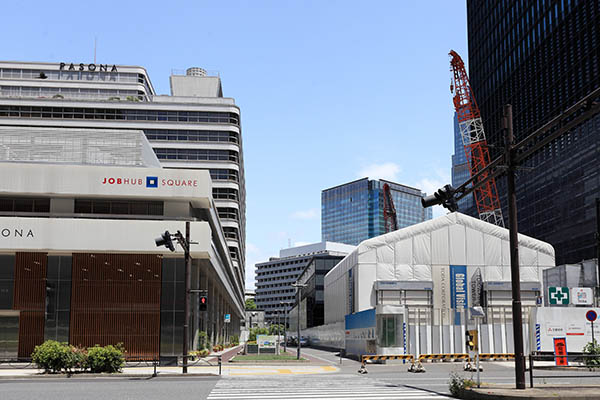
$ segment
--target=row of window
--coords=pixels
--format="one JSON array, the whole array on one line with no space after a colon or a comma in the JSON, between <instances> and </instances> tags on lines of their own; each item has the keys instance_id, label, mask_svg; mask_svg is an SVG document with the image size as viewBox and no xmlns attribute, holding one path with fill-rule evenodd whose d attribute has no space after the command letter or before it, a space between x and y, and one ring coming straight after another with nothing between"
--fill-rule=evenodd
<instances>
[{"instance_id":1,"label":"row of window","mask_svg":"<svg viewBox=\"0 0 600 400\"><path fill-rule=\"evenodd\" d=\"M239 176L238 171L229 169L210 169L209 172L212 180L215 181L215 180L220 181L224 180L229 181L239 182Z\"/></svg>"},{"instance_id":2,"label":"row of window","mask_svg":"<svg viewBox=\"0 0 600 400\"><path fill-rule=\"evenodd\" d=\"M74 210L75 213L91 214L104 214L127 215L164 215L164 203L159 201L133 201L111 200L89 200L75 199Z\"/></svg>"},{"instance_id":3,"label":"row of window","mask_svg":"<svg viewBox=\"0 0 600 400\"><path fill-rule=\"evenodd\" d=\"M63 98L76 99L95 99L124 100L131 98L143 99L144 93L133 90L89 89L77 88L59 88L37 87L5 86L0 86L0 96L5 97L19 97L42 98L50 98L59 99Z\"/></svg>"},{"instance_id":4,"label":"row of window","mask_svg":"<svg viewBox=\"0 0 600 400\"><path fill-rule=\"evenodd\" d=\"M213 188L212 193L213 191L213 198L216 199L220 199L238 201L238 190L229 188Z\"/></svg>"},{"instance_id":5,"label":"row of window","mask_svg":"<svg viewBox=\"0 0 600 400\"><path fill-rule=\"evenodd\" d=\"M163 148L155 148L154 150L158 159L161 160L176 160L199 161L203 161L207 160L214 161L228 161L238 163L238 152L230 150L193 149Z\"/></svg>"},{"instance_id":6,"label":"row of window","mask_svg":"<svg viewBox=\"0 0 600 400\"><path fill-rule=\"evenodd\" d=\"M221 219L227 219L238 220L238 210L234 208L226 207L220 207L217 209L220 220Z\"/></svg>"},{"instance_id":7,"label":"row of window","mask_svg":"<svg viewBox=\"0 0 600 400\"><path fill-rule=\"evenodd\" d=\"M238 133L231 131L220 131L198 130L178 130L156 129L145 129L144 132L148 140L157 141L179 141L202 142L216 142L239 143Z\"/></svg>"},{"instance_id":8,"label":"row of window","mask_svg":"<svg viewBox=\"0 0 600 400\"><path fill-rule=\"evenodd\" d=\"M110 72L113 65L106 65L107 71L102 71L100 65L95 65L97 71L79 71L79 64L75 64L76 71L68 71L69 63L64 67L68 70L47 70L4 68L0 68L0 78L7 79L37 79L60 80L75 80L98 81L110 81L128 83L140 83L145 84L145 78L143 74L122 72ZM89 65L85 65L86 70Z\"/></svg>"},{"instance_id":9,"label":"row of window","mask_svg":"<svg viewBox=\"0 0 600 400\"><path fill-rule=\"evenodd\" d=\"M196 111L172 111L154 110L103 108L56 107L20 106L14 106L0 105L0 117L39 118L70 119L120 120L139 121L161 121L205 123L230 124L239 125L239 117L236 113L222 112Z\"/></svg>"}]
</instances>

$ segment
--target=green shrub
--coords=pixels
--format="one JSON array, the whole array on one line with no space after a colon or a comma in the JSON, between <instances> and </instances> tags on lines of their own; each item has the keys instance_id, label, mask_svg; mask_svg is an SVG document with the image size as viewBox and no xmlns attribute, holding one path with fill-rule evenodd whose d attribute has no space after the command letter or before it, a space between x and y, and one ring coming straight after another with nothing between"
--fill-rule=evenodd
<instances>
[{"instance_id":1,"label":"green shrub","mask_svg":"<svg viewBox=\"0 0 600 400\"><path fill-rule=\"evenodd\" d=\"M47 340L43 344L36 346L31 356L33 362L41 369L48 373L57 373L63 370L65 370L69 360L70 347L65 343L61 343L51 340Z\"/></svg>"},{"instance_id":2,"label":"green shrub","mask_svg":"<svg viewBox=\"0 0 600 400\"><path fill-rule=\"evenodd\" d=\"M600 346L594 338L594 342L589 342L584 346L583 350L583 354L587 356L598 356L596 357L584 357L584 363L587 367L594 368L600 367Z\"/></svg>"},{"instance_id":3,"label":"green shrub","mask_svg":"<svg viewBox=\"0 0 600 400\"><path fill-rule=\"evenodd\" d=\"M454 372L450 375L449 388L450 393L455 397L460 398L464 396L466 390L476 385L476 383L471 379L460 376L459 374Z\"/></svg>"},{"instance_id":4,"label":"green shrub","mask_svg":"<svg viewBox=\"0 0 600 400\"><path fill-rule=\"evenodd\" d=\"M106 373L120 372L125 362L124 357L124 349L121 343L115 346L110 345L102 347L97 345L93 347L88 348L87 353L87 365L90 369L90 372L95 373L108 372Z\"/></svg>"},{"instance_id":5,"label":"green shrub","mask_svg":"<svg viewBox=\"0 0 600 400\"><path fill-rule=\"evenodd\" d=\"M64 368L68 372L70 373L78 371L83 371L87 368L88 358L87 351L86 349L78 348L73 346L69 346L69 350Z\"/></svg>"},{"instance_id":6,"label":"green shrub","mask_svg":"<svg viewBox=\"0 0 600 400\"><path fill-rule=\"evenodd\" d=\"M259 335L265 335L269 334L269 329L256 327L257 328L252 328L250 331L249 337L249 341L256 341L256 336Z\"/></svg>"},{"instance_id":7,"label":"green shrub","mask_svg":"<svg viewBox=\"0 0 600 400\"><path fill-rule=\"evenodd\" d=\"M239 336L237 335L232 335L230 338L230 343L232 346L236 346L239 345Z\"/></svg>"},{"instance_id":8,"label":"green shrub","mask_svg":"<svg viewBox=\"0 0 600 400\"><path fill-rule=\"evenodd\" d=\"M204 331L199 331L197 335L197 350L200 350L207 349L210 347L207 333Z\"/></svg>"}]
</instances>

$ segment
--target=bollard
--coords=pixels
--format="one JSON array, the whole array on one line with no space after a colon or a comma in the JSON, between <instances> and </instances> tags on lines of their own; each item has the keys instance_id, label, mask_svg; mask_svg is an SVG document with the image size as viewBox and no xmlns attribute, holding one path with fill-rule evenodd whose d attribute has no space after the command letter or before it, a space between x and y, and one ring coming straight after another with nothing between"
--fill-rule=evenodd
<instances>
[{"instance_id":1,"label":"bollard","mask_svg":"<svg viewBox=\"0 0 600 400\"><path fill-rule=\"evenodd\" d=\"M155 377L157 377L157 367L158 361L154 360L153 363L154 371L152 376Z\"/></svg>"},{"instance_id":2,"label":"bollard","mask_svg":"<svg viewBox=\"0 0 600 400\"><path fill-rule=\"evenodd\" d=\"M534 387L533 376L533 357L531 353L529 355L529 364L530 382L530 388L532 388Z\"/></svg>"},{"instance_id":3,"label":"bollard","mask_svg":"<svg viewBox=\"0 0 600 400\"><path fill-rule=\"evenodd\" d=\"M218 357L219 374L220 375L221 375L222 369L222 359L220 354Z\"/></svg>"}]
</instances>

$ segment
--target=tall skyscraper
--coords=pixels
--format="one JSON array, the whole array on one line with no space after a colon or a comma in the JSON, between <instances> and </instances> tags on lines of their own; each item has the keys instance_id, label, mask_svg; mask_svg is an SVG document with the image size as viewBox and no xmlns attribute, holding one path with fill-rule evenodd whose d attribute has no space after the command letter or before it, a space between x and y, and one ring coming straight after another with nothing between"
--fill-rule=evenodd
<instances>
[{"instance_id":1,"label":"tall skyscraper","mask_svg":"<svg viewBox=\"0 0 600 400\"><path fill-rule=\"evenodd\" d=\"M455 189L458 187L470 178L470 167L467 162L464 148L458 123L458 119L455 112L453 121L454 133L454 153L452 156L452 185ZM471 194L458 201L459 212L466 214L476 215L477 210L470 210L474 206L473 195Z\"/></svg>"},{"instance_id":2,"label":"tall skyscraper","mask_svg":"<svg viewBox=\"0 0 600 400\"><path fill-rule=\"evenodd\" d=\"M421 204L421 198L426 195L418 189L383 180L371 180L364 178L359 180L323 190L321 198L321 208L322 240L357 245L362 241L385 233L384 213L383 186L386 182L390 187L390 191L396 211L398 229L406 227L432 218L432 208L423 208Z\"/></svg>"},{"instance_id":3,"label":"tall skyscraper","mask_svg":"<svg viewBox=\"0 0 600 400\"><path fill-rule=\"evenodd\" d=\"M514 131L517 141L524 138L585 96L600 86L600 2L581 0L542 0L532 1L512 0L493 2L467 0L470 81L480 108L492 159L499 155L505 145L501 129L502 106L509 103L513 105ZM596 115L545 147L527 160L517 179L517 200L520 232L551 243L555 248L557 265L595 257L595 223L594 200L600 192L600 115ZM503 210L506 216L506 180L500 178L497 183Z\"/></svg>"},{"instance_id":4,"label":"tall skyscraper","mask_svg":"<svg viewBox=\"0 0 600 400\"><path fill-rule=\"evenodd\" d=\"M23 62L0 62L0 127L9 127L15 133L38 127L56 127L67 130L80 129L97 129L144 132L163 168L190 169L205 169L209 171L213 182L213 196L230 255L237 270L237 279L244 283L245 229L245 185L240 114L233 98L224 97L219 76L210 76L201 68L189 68L185 74L175 74L170 77L171 95L157 95L144 67L98 64ZM7 154L11 161L19 161L20 153Z\"/></svg>"}]
</instances>

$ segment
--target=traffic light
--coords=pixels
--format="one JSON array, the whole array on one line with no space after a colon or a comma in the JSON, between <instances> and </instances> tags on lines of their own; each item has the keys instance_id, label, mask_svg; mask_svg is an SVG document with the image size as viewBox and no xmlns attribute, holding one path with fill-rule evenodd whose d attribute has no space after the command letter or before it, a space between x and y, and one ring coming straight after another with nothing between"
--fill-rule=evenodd
<instances>
[{"instance_id":1,"label":"traffic light","mask_svg":"<svg viewBox=\"0 0 600 400\"><path fill-rule=\"evenodd\" d=\"M466 333L466 345L468 349L472 351L476 351L478 348L478 331L476 330L467 330Z\"/></svg>"},{"instance_id":2,"label":"traffic light","mask_svg":"<svg viewBox=\"0 0 600 400\"><path fill-rule=\"evenodd\" d=\"M450 185L445 185L443 188L439 189L431 195L425 197L420 200L424 209L435 205L441 205L449 210L453 212L458 210L458 206L454 197L455 189Z\"/></svg>"},{"instance_id":3,"label":"traffic light","mask_svg":"<svg viewBox=\"0 0 600 400\"><path fill-rule=\"evenodd\" d=\"M171 235L169 231L165 231L161 236L160 238L155 239L156 246L158 247L163 246L167 247L171 252L175 251L175 247L172 240Z\"/></svg>"},{"instance_id":4,"label":"traffic light","mask_svg":"<svg viewBox=\"0 0 600 400\"><path fill-rule=\"evenodd\" d=\"M207 296L205 295L201 295L199 298L199 311L207 311Z\"/></svg>"}]
</instances>

